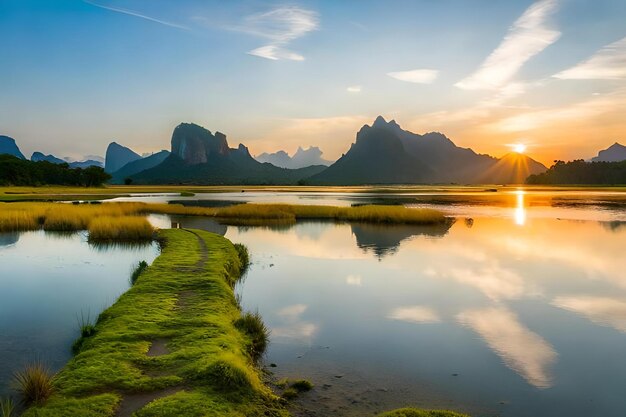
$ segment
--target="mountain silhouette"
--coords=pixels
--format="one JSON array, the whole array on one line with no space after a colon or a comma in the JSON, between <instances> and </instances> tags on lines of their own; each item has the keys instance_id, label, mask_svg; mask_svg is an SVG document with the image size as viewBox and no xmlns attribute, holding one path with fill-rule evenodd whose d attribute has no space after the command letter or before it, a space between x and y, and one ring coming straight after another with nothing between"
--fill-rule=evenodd
<instances>
[{"instance_id":1,"label":"mountain silhouette","mask_svg":"<svg viewBox=\"0 0 626 417\"><path fill-rule=\"evenodd\" d=\"M21 159L26 159L20 150L13 138L6 136L0 135L0 154L7 154L15 156Z\"/></svg>"},{"instance_id":2,"label":"mountain silhouette","mask_svg":"<svg viewBox=\"0 0 626 417\"><path fill-rule=\"evenodd\" d=\"M608 148L604 150L599 151L598 155L590 160L593 162L617 162L621 161L626 160L626 147L616 142Z\"/></svg>"},{"instance_id":3,"label":"mountain silhouette","mask_svg":"<svg viewBox=\"0 0 626 417\"><path fill-rule=\"evenodd\" d=\"M472 149L459 147L443 134L438 132L432 132L421 135L404 130L393 120L387 123L382 116L378 116L372 126L366 125L358 132L355 143L351 147L348 152L326 170L307 180L312 184L339 185L425 183L523 183L528 175L543 172L548 168L524 155L507 155L500 159L476 153Z\"/></svg>"},{"instance_id":4,"label":"mountain silhouette","mask_svg":"<svg viewBox=\"0 0 626 417\"><path fill-rule=\"evenodd\" d=\"M225 135L219 132L213 133L203 127L190 123L182 123L174 129L171 142L171 154L161 163L156 166L131 176L134 183L175 184L179 183L200 184L294 184L301 180L317 173L326 168L323 166L315 166L292 170L277 167L268 163L261 163L252 158L247 147L241 144L236 148L230 148Z\"/></svg>"},{"instance_id":5,"label":"mountain silhouette","mask_svg":"<svg viewBox=\"0 0 626 417\"><path fill-rule=\"evenodd\" d=\"M141 159L141 156L130 149L112 141L107 148L105 158L105 171L109 173L113 173L120 169L128 163Z\"/></svg>"},{"instance_id":6,"label":"mountain silhouette","mask_svg":"<svg viewBox=\"0 0 626 417\"><path fill-rule=\"evenodd\" d=\"M41 161L45 161L57 164L67 163L66 161L60 158L58 158L51 154L45 155L41 152L34 152L31 156L30 160L36 162Z\"/></svg>"},{"instance_id":7,"label":"mountain silhouette","mask_svg":"<svg viewBox=\"0 0 626 417\"><path fill-rule=\"evenodd\" d=\"M301 168L313 165L322 165L327 166L331 164L332 162L322 158L322 151L317 147L312 146L307 149L306 150L299 146L296 152L292 157L286 152L281 150L274 153L263 153L255 157L256 160L263 163L267 162L279 167L293 169Z\"/></svg>"},{"instance_id":8,"label":"mountain silhouette","mask_svg":"<svg viewBox=\"0 0 626 417\"><path fill-rule=\"evenodd\" d=\"M161 151L153 154L130 162L124 165L123 167L112 173L112 183L123 183L125 179L130 177L133 175L156 166L163 162L170 154L170 152L166 150Z\"/></svg>"}]
</instances>

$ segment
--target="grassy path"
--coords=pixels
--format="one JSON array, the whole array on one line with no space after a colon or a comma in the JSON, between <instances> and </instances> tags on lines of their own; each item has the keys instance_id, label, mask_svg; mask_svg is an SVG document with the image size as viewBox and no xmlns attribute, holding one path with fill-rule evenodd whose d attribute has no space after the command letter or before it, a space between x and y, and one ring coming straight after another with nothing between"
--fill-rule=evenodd
<instances>
[{"instance_id":1,"label":"grassy path","mask_svg":"<svg viewBox=\"0 0 626 417\"><path fill-rule=\"evenodd\" d=\"M134 286L99 317L95 335L85 340L79 353L69 362L56 379L56 392L46 405L28 409L25 416L139 416L288 416L278 399L261 381L246 348L250 343L249 337L238 330L232 323L240 317L232 288L239 275L241 266L236 250L227 239L204 231L162 230L159 235L166 241L162 253L139 278Z\"/></svg>"}]
</instances>

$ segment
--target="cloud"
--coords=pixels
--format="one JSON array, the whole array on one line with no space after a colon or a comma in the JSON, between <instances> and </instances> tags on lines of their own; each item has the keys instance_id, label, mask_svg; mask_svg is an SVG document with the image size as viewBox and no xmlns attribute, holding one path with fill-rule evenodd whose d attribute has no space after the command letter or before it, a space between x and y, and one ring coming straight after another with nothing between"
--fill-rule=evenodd
<instances>
[{"instance_id":1,"label":"cloud","mask_svg":"<svg viewBox=\"0 0 626 417\"><path fill-rule=\"evenodd\" d=\"M346 88L346 91L352 93L360 93L362 89L363 88L359 85L354 85L356 86L350 86Z\"/></svg>"},{"instance_id":2,"label":"cloud","mask_svg":"<svg viewBox=\"0 0 626 417\"><path fill-rule=\"evenodd\" d=\"M519 132L537 129L547 126L566 121L572 122L587 121L591 118L620 111L626 103L626 89L621 89L605 95L595 96L588 100L559 107L527 111L513 116L504 118L492 124L491 127L498 131L507 132Z\"/></svg>"},{"instance_id":3,"label":"cloud","mask_svg":"<svg viewBox=\"0 0 626 417\"><path fill-rule=\"evenodd\" d=\"M358 275L350 275L346 277L346 284L356 286L361 286L362 284L362 277Z\"/></svg>"},{"instance_id":4,"label":"cloud","mask_svg":"<svg viewBox=\"0 0 626 417\"><path fill-rule=\"evenodd\" d=\"M248 52L249 54L271 60L288 60L301 61L305 59L302 55L288 50L284 47L290 42L303 36L308 33L317 29L319 25L318 15L315 11L303 9L298 7L280 7L267 12L254 14L249 16L244 19L243 25L232 28L231 29L246 33L269 40L268 44L255 49Z\"/></svg>"},{"instance_id":5,"label":"cloud","mask_svg":"<svg viewBox=\"0 0 626 417\"><path fill-rule=\"evenodd\" d=\"M437 313L437 312L430 308L422 306L409 306L407 307L400 307L393 310L387 317L389 319L415 323L436 323L441 321L441 319Z\"/></svg>"},{"instance_id":6,"label":"cloud","mask_svg":"<svg viewBox=\"0 0 626 417\"><path fill-rule=\"evenodd\" d=\"M573 79L577 80L590 79L626 79L626 37L620 40L603 47L591 57L587 60L582 62L571 68L553 75L553 77L561 79Z\"/></svg>"},{"instance_id":7,"label":"cloud","mask_svg":"<svg viewBox=\"0 0 626 417\"><path fill-rule=\"evenodd\" d=\"M461 324L470 328L480 335L491 349L502 359L507 366L516 372L532 385L538 388L548 388L552 386L552 379L548 368L556 361L558 354L549 343L540 336L525 327L513 313L502 307L493 307L484 309L464 311L456 317Z\"/></svg>"},{"instance_id":8,"label":"cloud","mask_svg":"<svg viewBox=\"0 0 626 417\"><path fill-rule=\"evenodd\" d=\"M99 8L136 17L151 21L157 23L167 26L185 30L190 30L190 28L186 26L162 20L151 17L131 10L120 8L103 5L93 2L89 0L83 0L84 2Z\"/></svg>"},{"instance_id":9,"label":"cloud","mask_svg":"<svg viewBox=\"0 0 626 417\"><path fill-rule=\"evenodd\" d=\"M546 26L546 22L549 16L556 11L558 4L557 0L541 0L536 2L527 9L521 17L516 20L499 46L490 54L477 71L468 77L455 84L459 88L468 90L493 89L506 84L528 60L556 41L562 33Z\"/></svg>"},{"instance_id":10,"label":"cloud","mask_svg":"<svg viewBox=\"0 0 626 417\"><path fill-rule=\"evenodd\" d=\"M282 59L298 61L303 61L304 57L301 55L281 48L275 45L267 45L262 47L257 48L248 52L248 54L272 60L280 60Z\"/></svg>"},{"instance_id":11,"label":"cloud","mask_svg":"<svg viewBox=\"0 0 626 417\"><path fill-rule=\"evenodd\" d=\"M438 71L431 69L417 69L413 70L392 72L387 73L387 75L398 80L407 82L423 84L430 84L435 81L438 76Z\"/></svg>"},{"instance_id":12,"label":"cloud","mask_svg":"<svg viewBox=\"0 0 626 417\"><path fill-rule=\"evenodd\" d=\"M619 331L626 333L626 302L621 300L614 299L606 297L580 296L574 296L570 297L559 297L555 298L552 304L558 307L575 312L584 316L590 320L601 325L607 325L612 327Z\"/></svg>"}]
</instances>

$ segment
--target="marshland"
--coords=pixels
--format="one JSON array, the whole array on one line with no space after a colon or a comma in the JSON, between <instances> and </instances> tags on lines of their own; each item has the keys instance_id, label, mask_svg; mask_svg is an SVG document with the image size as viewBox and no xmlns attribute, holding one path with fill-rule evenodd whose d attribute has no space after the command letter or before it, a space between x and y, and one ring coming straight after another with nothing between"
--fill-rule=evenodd
<instances>
[{"instance_id":1,"label":"marshland","mask_svg":"<svg viewBox=\"0 0 626 417\"><path fill-rule=\"evenodd\" d=\"M128 189L113 196L107 187L82 196L71 190L54 190L56 202L13 202L0 204L0 303L1 309L0 396L8 408L11 397L15 415L26 409L21 392L14 385L16 376L29 370L53 376L51 393L39 408L29 407L25 415L62 415L96 409L103 417L139 403L137 416L164 415L185 405L192 415L251 415L255 412L300 415L371 415L405 407L452 410L473 416L618 415L623 406L619 390L626 376L619 346L624 346L624 292L622 247L626 237L625 195L619 191L590 188L582 190L525 188L469 189L414 188L410 189L244 189ZM203 286L202 278L219 283L218 292ZM202 258L203 247L194 233L201 235L210 256ZM198 264L204 262L206 274L196 278ZM391 414L422 416L415 410Z\"/></svg>"}]
</instances>

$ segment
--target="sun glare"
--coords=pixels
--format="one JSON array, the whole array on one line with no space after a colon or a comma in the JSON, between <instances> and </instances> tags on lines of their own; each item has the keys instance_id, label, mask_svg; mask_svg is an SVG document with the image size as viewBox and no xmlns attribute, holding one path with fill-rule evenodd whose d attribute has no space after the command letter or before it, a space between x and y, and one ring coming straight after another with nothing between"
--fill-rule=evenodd
<instances>
[{"instance_id":1,"label":"sun glare","mask_svg":"<svg viewBox=\"0 0 626 417\"><path fill-rule=\"evenodd\" d=\"M527 147L525 144L518 144L520 143L512 145L513 150L517 153L521 153L520 154L525 152Z\"/></svg>"}]
</instances>

